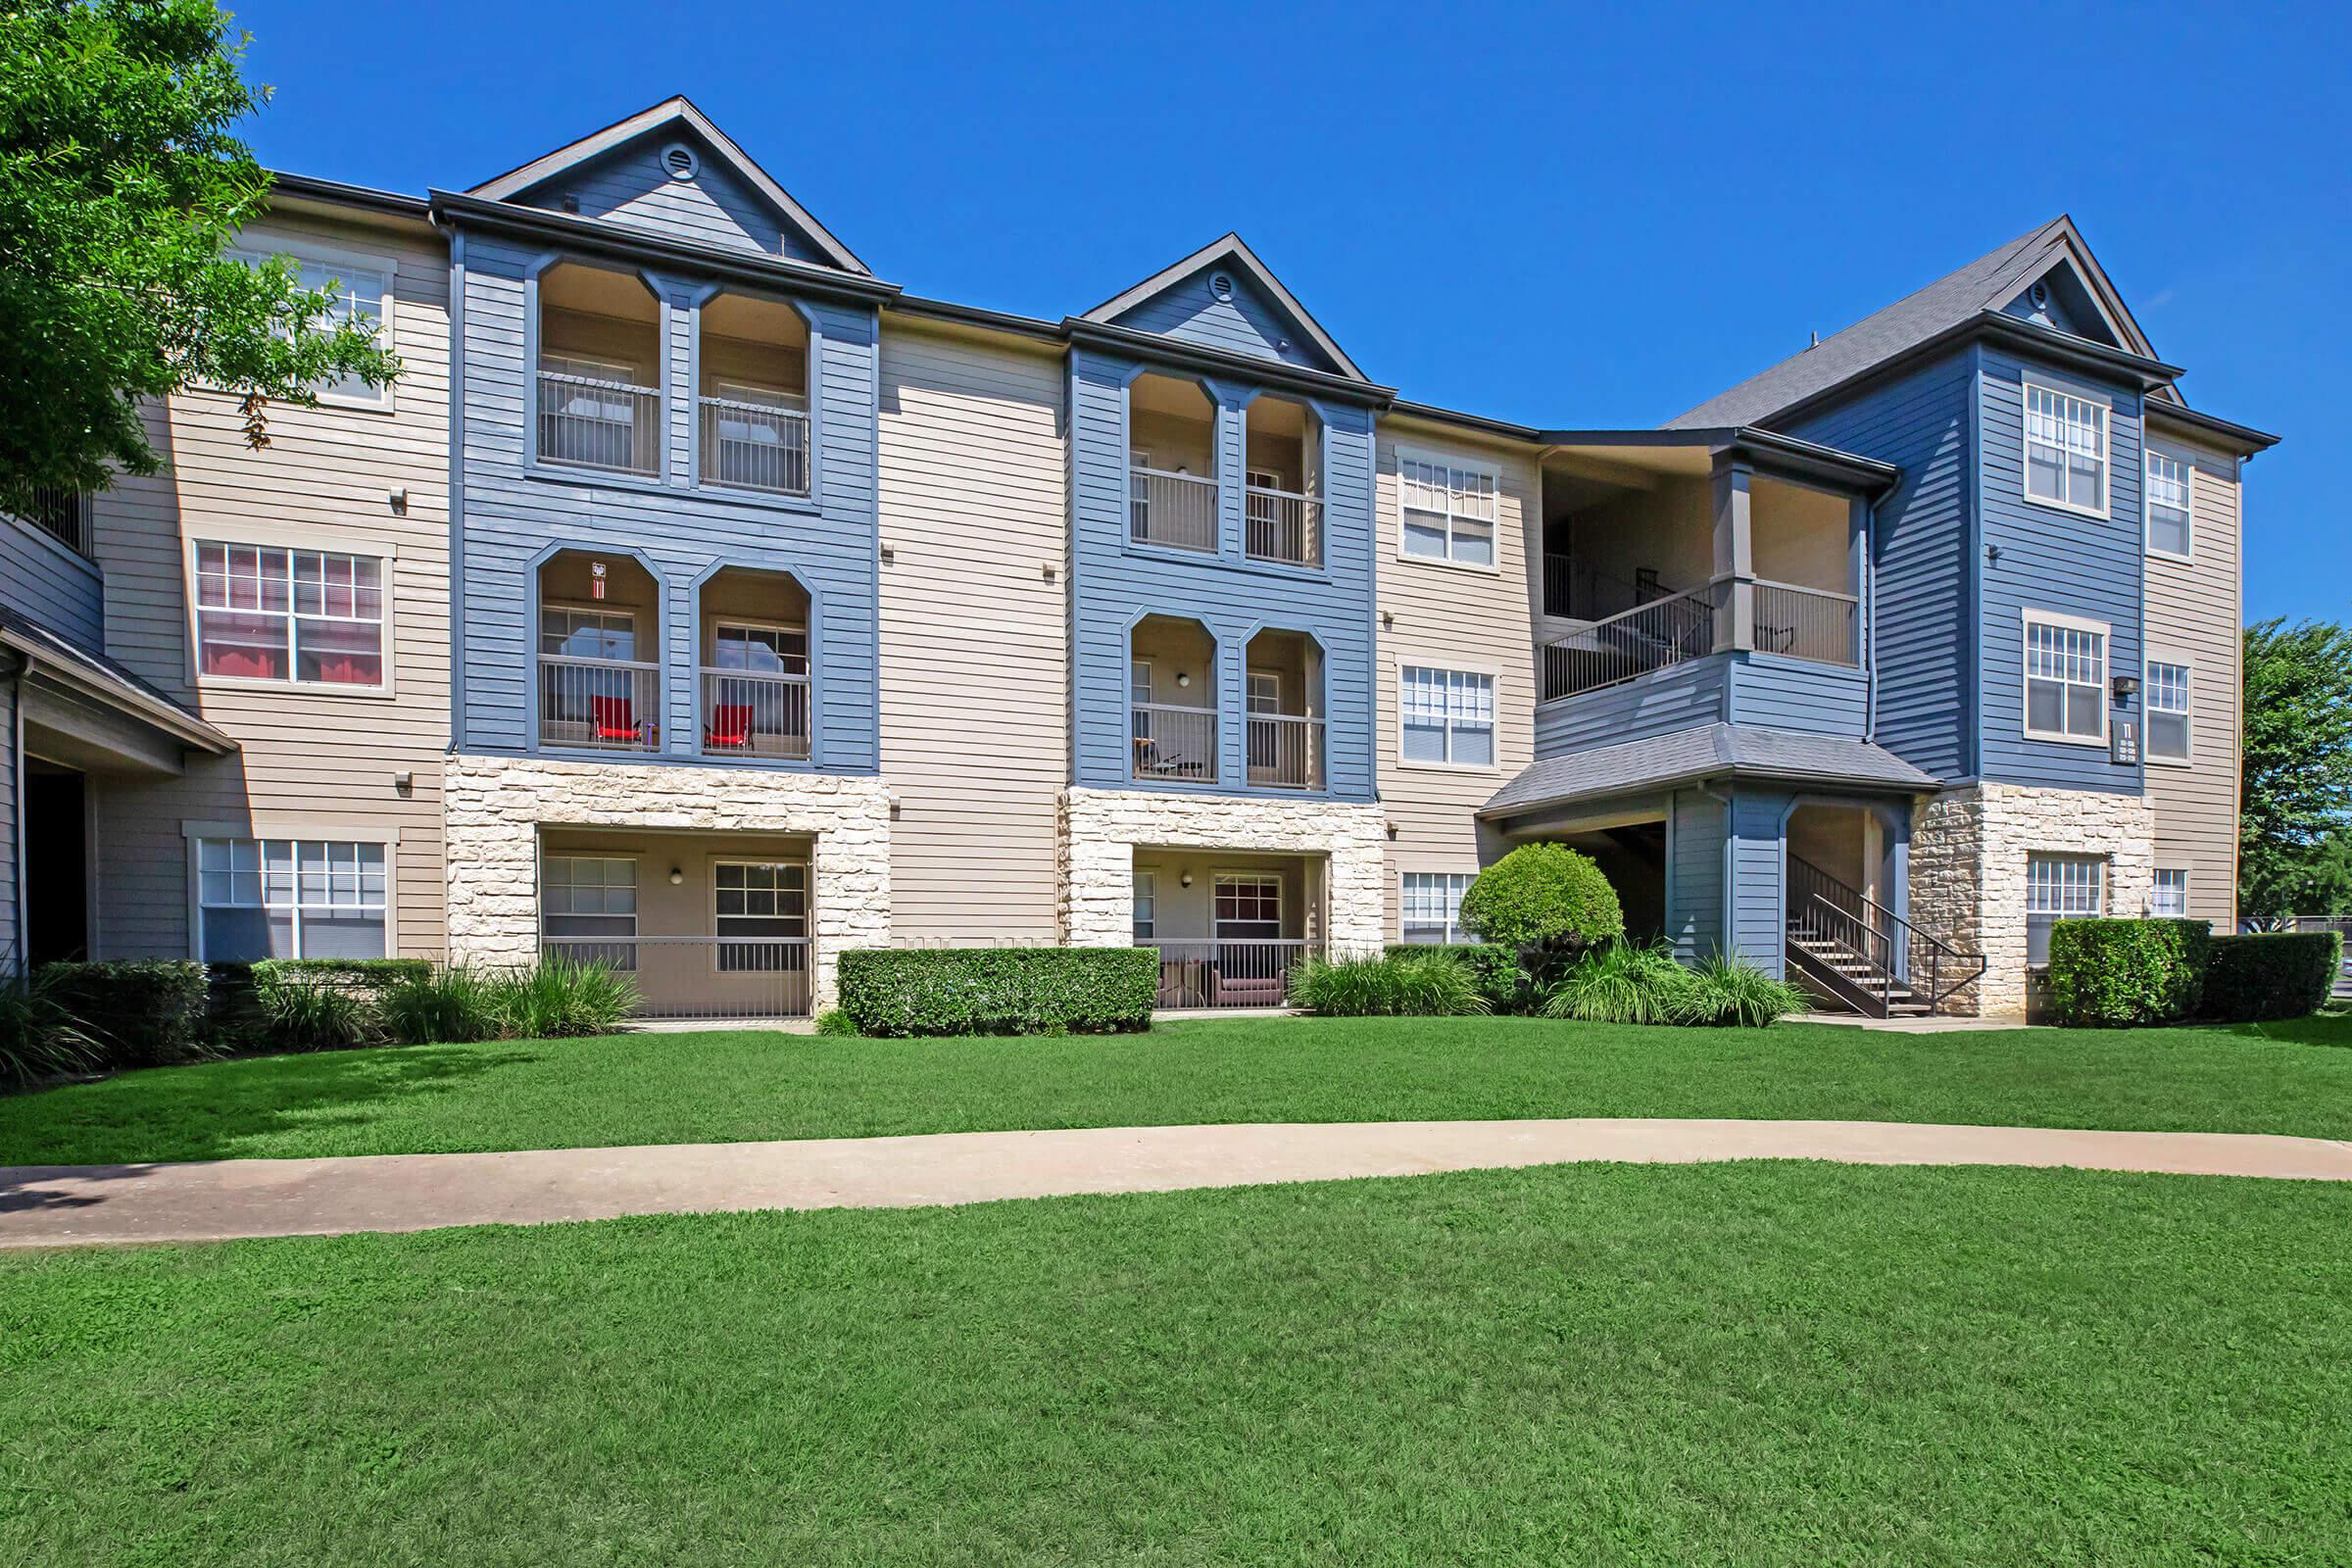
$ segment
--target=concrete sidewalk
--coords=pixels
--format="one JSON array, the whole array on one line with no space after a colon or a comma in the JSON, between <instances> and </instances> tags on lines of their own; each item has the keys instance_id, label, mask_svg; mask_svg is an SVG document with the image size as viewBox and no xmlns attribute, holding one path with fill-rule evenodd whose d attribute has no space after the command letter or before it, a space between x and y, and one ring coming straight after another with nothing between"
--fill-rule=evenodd
<instances>
[{"instance_id":1,"label":"concrete sidewalk","mask_svg":"<svg viewBox=\"0 0 2352 1568\"><path fill-rule=\"evenodd\" d=\"M2271 1135L2082 1131L1876 1122L1564 1119L1558 1120L1233 1125L983 1133L735 1144L108 1166L0 1168L0 1247L16 1248L224 1239L594 1219L639 1214L845 1206L915 1206L1077 1194L1159 1191L1587 1161L1691 1162L1786 1157L1870 1164L2062 1166L2118 1171L2352 1181L2352 1143Z\"/></svg>"}]
</instances>

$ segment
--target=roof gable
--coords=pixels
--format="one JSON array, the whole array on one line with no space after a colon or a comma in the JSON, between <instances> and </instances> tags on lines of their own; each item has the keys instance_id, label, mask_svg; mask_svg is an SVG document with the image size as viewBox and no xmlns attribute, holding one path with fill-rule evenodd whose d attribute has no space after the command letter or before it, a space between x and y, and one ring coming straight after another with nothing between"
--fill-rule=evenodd
<instances>
[{"instance_id":1,"label":"roof gable","mask_svg":"<svg viewBox=\"0 0 2352 1568\"><path fill-rule=\"evenodd\" d=\"M1237 235L1228 234L1085 313L1079 319L1157 334L1223 351L1284 363L1362 381L1368 379L1338 344Z\"/></svg>"},{"instance_id":2,"label":"roof gable","mask_svg":"<svg viewBox=\"0 0 2352 1568\"><path fill-rule=\"evenodd\" d=\"M868 275L868 269L687 99L674 97L472 188L470 195L549 210L559 210L672 237L775 256ZM662 157L672 144L686 146L695 157L691 177L679 178Z\"/></svg>"}]
</instances>

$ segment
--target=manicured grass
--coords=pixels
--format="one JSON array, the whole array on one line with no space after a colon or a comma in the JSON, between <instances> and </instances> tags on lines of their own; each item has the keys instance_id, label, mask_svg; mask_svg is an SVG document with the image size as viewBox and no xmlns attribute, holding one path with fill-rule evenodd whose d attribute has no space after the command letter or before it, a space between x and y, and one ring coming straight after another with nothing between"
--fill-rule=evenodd
<instances>
[{"instance_id":1,"label":"manicured grass","mask_svg":"<svg viewBox=\"0 0 2352 1568\"><path fill-rule=\"evenodd\" d=\"M2352 1556L2352 1187L2065 1172L1757 1165L1590 1167L936 1209L730 1216L0 1258L0 1560L13 1564L1270 1563L2342 1563Z\"/></svg>"},{"instance_id":2,"label":"manicured grass","mask_svg":"<svg viewBox=\"0 0 2352 1568\"><path fill-rule=\"evenodd\" d=\"M244 1060L141 1072L0 1102L0 1165L527 1149L1113 1125L1565 1116L1696 1116L1880 1119L2161 1130L2261 1131L2352 1136L2352 1018L2335 1017L2230 1031L2018 1032L1910 1036L1793 1024L1761 1031L1639 1028L1516 1019L1241 1019L1174 1023L1141 1036L888 1042L758 1033L640 1034L592 1040L426 1047Z\"/></svg>"}]
</instances>

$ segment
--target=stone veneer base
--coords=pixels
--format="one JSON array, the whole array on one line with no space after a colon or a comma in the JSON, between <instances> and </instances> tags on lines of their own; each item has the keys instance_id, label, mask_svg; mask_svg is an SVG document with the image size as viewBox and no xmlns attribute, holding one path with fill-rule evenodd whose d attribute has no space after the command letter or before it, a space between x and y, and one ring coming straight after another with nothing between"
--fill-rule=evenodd
<instances>
[{"instance_id":1,"label":"stone veneer base","mask_svg":"<svg viewBox=\"0 0 2352 1568\"><path fill-rule=\"evenodd\" d=\"M844 949L887 946L890 938L890 804L888 787L881 778L734 767L569 761L538 758L457 754L448 759L442 786L447 853L449 953L452 960L498 966L534 962L539 943L538 834L543 826L811 836L812 993L818 1010L835 1004L837 956Z\"/></svg>"}]
</instances>

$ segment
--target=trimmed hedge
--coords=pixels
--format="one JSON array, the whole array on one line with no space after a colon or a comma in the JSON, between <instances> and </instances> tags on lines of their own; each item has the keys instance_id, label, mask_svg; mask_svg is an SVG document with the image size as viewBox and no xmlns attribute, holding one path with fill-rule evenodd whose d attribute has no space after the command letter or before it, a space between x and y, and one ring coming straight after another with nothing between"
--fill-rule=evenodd
<instances>
[{"instance_id":1,"label":"trimmed hedge","mask_svg":"<svg viewBox=\"0 0 2352 1568\"><path fill-rule=\"evenodd\" d=\"M1056 1032L1102 1033L1148 1028L1156 998L1160 963L1152 949L1006 949L871 950L844 952L839 958L840 1007L863 1035L882 1037Z\"/></svg>"},{"instance_id":2,"label":"trimmed hedge","mask_svg":"<svg viewBox=\"0 0 2352 1568\"><path fill-rule=\"evenodd\" d=\"M1578 951L1621 937L1625 929L1620 900L1594 860L1560 843L1543 842L1521 845L1480 872L1460 899L1460 919L1486 942L1518 950Z\"/></svg>"},{"instance_id":3,"label":"trimmed hedge","mask_svg":"<svg viewBox=\"0 0 2352 1568\"><path fill-rule=\"evenodd\" d=\"M338 959L263 959L249 965L255 985L263 987L285 981L308 982L335 981L378 993L398 984L427 979L435 972L432 960L420 958L346 958Z\"/></svg>"},{"instance_id":4,"label":"trimmed hedge","mask_svg":"<svg viewBox=\"0 0 2352 1568\"><path fill-rule=\"evenodd\" d=\"M207 1056L208 977L205 965L187 959L52 963L43 967L55 999L97 1047L104 1067L162 1066Z\"/></svg>"},{"instance_id":5,"label":"trimmed hedge","mask_svg":"<svg viewBox=\"0 0 2352 1568\"><path fill-rule=\"evenodd\" d=\"M1387 957L1405 957L1437 954L1455 958L1470 974L1480 994L1496 1012L1516 1010L1523 1004L1526 977L1516 951L1497 944L1471 943L1467 944L1395 944L1386 949Z\"/></svg>"},{"instance_id":6,"label":"trimmed hedge","mask_svg":"<svg viewBox=\"0 0 2352 1568\"><path fill-rule=\"evenodd\" d=\"M2342 936L2332 932L2279 933L2213 937L2210 944L2210 959L2204 978L2203 1013L2222 1022L2267 1021L2302 1017L2315 1012L2329 998L2341 959Z\"/></svg>"},{"instance_id":7,"label":"trimmed hedge","mask_svg":"<svg viewBox=\"0 0 2352 1568\"><path fill-rule=\"evenodd\" d=\"M2075 918L2055 922L2049 932L2048 1000L2053 1020L2063 1025L2124 1027L2171 1023L2196 1014L2204 989L2212 940L2206 921L2173 918Z\"/></svg>"}]
</instances>

